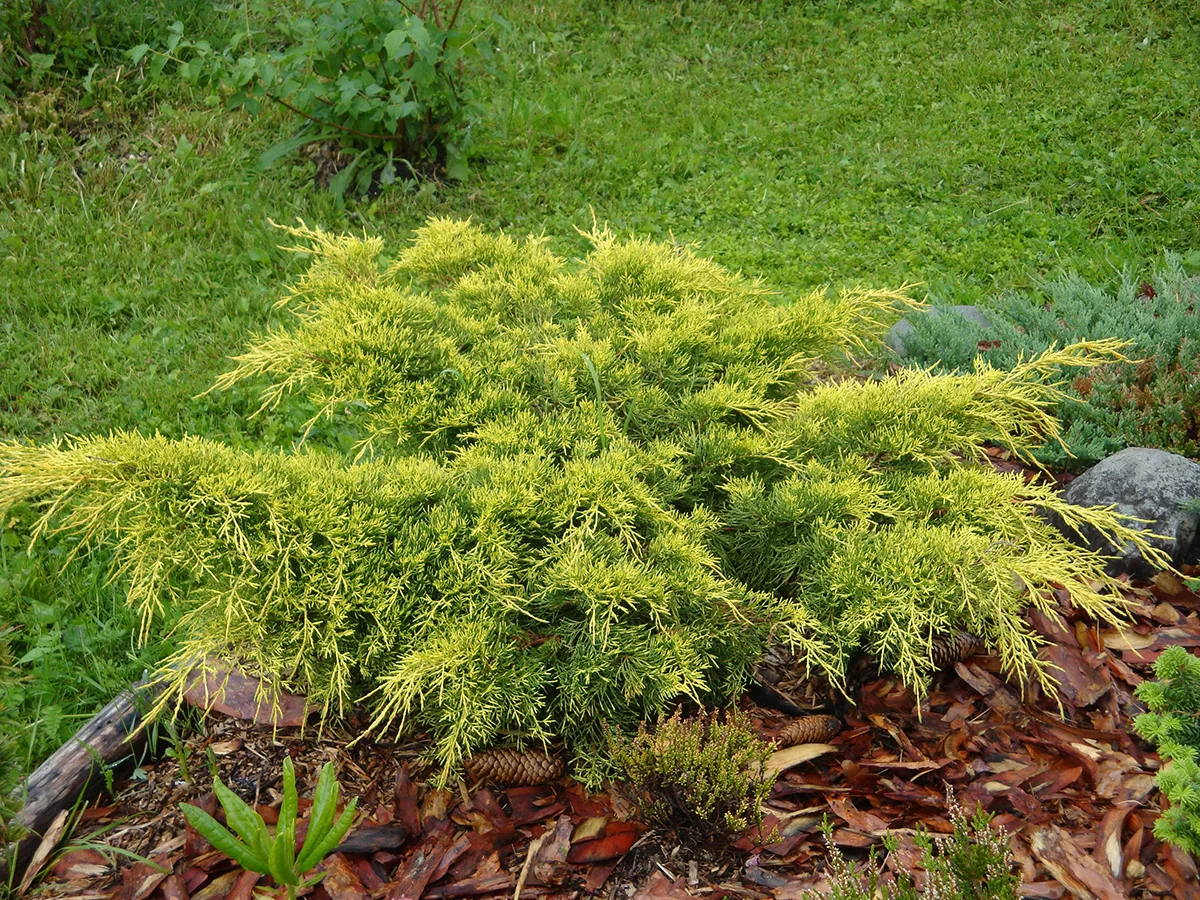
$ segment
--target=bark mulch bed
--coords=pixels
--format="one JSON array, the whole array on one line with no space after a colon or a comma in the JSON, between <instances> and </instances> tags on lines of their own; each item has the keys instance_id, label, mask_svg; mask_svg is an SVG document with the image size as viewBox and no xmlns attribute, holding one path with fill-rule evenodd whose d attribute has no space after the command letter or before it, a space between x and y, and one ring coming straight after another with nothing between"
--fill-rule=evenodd
<instances>
[{"instance_id":1,"label":"bark mulch bed","mask_svg":"<svg viewBox=\"0 0 1200 900\"><path fill-rule=\"evenodd\" d=\"M783 771L773 789L763 833L773 844L744 833L724 848L704 848L649 829L617 792L590 793L567 777L550 784L514 787L459 783L449 790L431 789L420 738L403 744L352 742L365 723L349 722L343 734L253 724L221 713L256 713L252 682L230 683L226 699L175 756L144 764L105 804L84 810L64 853L50 862L30 896L114 900L246 900L253 895L284 897L265 877L239 870L185 824L178 803L191 802L217 813L211 786L214 773L273 823L281 801L282 758L292 756L301 795L312 790L320 766L336 762L343 802L358 796L360 818L341 847L324 861L325 881L304 893L313 900L442 900L446 898L615 898L796 900L828 889L822 818L833 824L832 840L850 857L881 856L884 836L895 836L898 848L882 857L887 871L917 871L921 856L912 838L918 829L948 834L948 792L969 810L981 805L1008 832L1027 898L1094 900L1200 900L1200 876L1190 855L1152 836L1164 802L1153 786L1160 759L1129 729L1133 716L1145 710L1132 693L1167 646L1200 647L1200 597L1169 572L1125 588L1134 620L1125 628L1102 631L1072 609L1063 595L1054 614L1030 613L1029 623L1048 640L1041 657L1059 668L1060 696L1046 697L1032 684L1023 692L1002 681L998 659L980 654L955 662L918 707L912 694L890 679L867 681L844 711L845 729L828 745L780 751L791 759L817 757ZM777 735L793 719L745 700L743 704L765 740ZM275 723L299 723L307 712L300 697L273 712ZM990 450L990 464L1002 471L1024 471L1027 478L1047 477Z\"/></svg>"},{"instance_id":2,"label":"bark mulch bed","mask_svg":"<svg viewBox=\"0 0 1200 900\"><path fill-rule=\"evenodd\" d=\"M767 831L779 840L762 847L753 834L742 835L728 848L701 850L646 828L626 802L611 793L591 794L568 778L546 785L511 787L459 784L449 791L429 788L420 740L404 744L348 743L355 730L339 735L261 726L209 712L203 732L186 742L187 779L175 757L143 765L138 778L121 783L115 799L85 811L65 853L50 865L32 894L39 897L212 900L281 894L256 874L244 873L187 828L178 809L182 800L217 810L210 789L214 770L271 822L279 807L282 758L293 756L302 795L326 760L337 762L344 800L358 795L363 816L338 851L325 860L325 882L307 892L313 900L488 897L520 897L772 898L790 900L827 887L821 818L830 817L834 842L852 856L879 852L881 837L894 834L900 846L883 860L890 871L913 868L920 857L912 838L916 829L948 832L947 790L969 809L981 804L1009 832L1027 898L1200 898L1196 864L1187 854L1155 839L1151 831L1163 803L1152 782L1160 761L1127 727L1140 708L1132 694L1159 653L1169 645L1200 646L1200 597L1165 572L1152 583L1129 586L1135 623L1121 630L1099 631L1063 604L1055 616L1032 615L1032 624L1051 641L1043 656L1060 668L1061 697L1045 697L1032 686L1023 696L1000 679L997 659L977 654L943 675L918 710L911 694L889 679L864 684L830 752L782 773L771 795ZM745 702L765 739L787 725L789 716ZM103 844L154 860L164 871L122 855L102 852Z\"/></svg>"}]
</instances>

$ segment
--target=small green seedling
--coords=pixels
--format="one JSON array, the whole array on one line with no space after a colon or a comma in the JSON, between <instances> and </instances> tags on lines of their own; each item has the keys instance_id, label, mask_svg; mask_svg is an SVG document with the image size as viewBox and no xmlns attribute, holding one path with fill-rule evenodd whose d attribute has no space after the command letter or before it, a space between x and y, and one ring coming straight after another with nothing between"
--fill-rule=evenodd
<instances>
[{"instance_id":1,"label":"small green seedling","mask_svg":"<svg viewBox=\"0 0 1200 900\"><path fill-rule=\"evenodd\" d=\"M289 900L295 900L299 888L308 887L320 881L324 872L303 881L302 875L314 867L340 843L353 822L357 800L352 800L335 823L336 808L339 789L332 762L322 768L316 789L305 842L299 855L295 855L295 838L298 801L293 763L289 756L283 766L284 794L275 835L271 837L261 816L225 785L218 777L214 779L214 791L224 810L232 832L203 810L190 804L180 804L183 814L192 827L214 847L248 870L271 876L280 885L286 888Z\"/></svg>"}]
</instances>

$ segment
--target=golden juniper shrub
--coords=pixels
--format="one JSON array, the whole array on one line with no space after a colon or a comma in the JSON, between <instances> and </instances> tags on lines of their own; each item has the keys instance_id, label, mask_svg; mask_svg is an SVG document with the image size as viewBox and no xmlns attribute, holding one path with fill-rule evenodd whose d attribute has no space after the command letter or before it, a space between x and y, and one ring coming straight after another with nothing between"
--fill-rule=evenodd
<instances>
[{"instance_id":1,"label":"golden juniper shrub","mask_svg":"<svg viewBox=\"0 0 1200 900\"><path fill-rule=\"evenodd\" d=\"M608 746L615 765L626 779L641 812L649 822L661 828L682 829L704 836L735 835L750 827L763 824L762 806L773 785L762 774L775 745L760 740L743 714L735 708L725 713L723 719L713 710L692 718L682 718L678 710L649 730L643 723L632 737L613 736Z\"/></svg>"},{"instance_id":2,"label":"golden juniper shrub","mask_svg":"<svg viewBox=\"0 0 1200 900\"><path fill-rule=\"evenodd\" d=\"M1038 517L1040 507L1098 527L1120 541L1142 539L1108 510L1072 510L1046 490L978 467L975 457L988 440L1025 454L1057 434L1055 372L1119 356L1114 341L1075 345L999 370L944 377L917 370L883 382L819 384L815 366L877 341L906 298L893 292L815 292L777 304L759 285L674 246L594 234L594 251L575 264L552 254L543 240L491 236L469 223L432 220L385 270L381 242L293 229L313 261L287 300L295 319L255 340L218 386L265 379L264 410L298 391L364 436L355 460L312 447L295 453L245 452L212 441L117 434L38 447L0 443L0 511L26 501L43 504L42 527L77 534L82 552L106 541L148 628L166 602L180 610L178 663L234 656L251 672L307 695L334 717L365 698L380 729L428 728L445 773L504 734L540 744L561 737L575 751L578 774L598 777L604 725L629 729L682 697L709 703L734 695L771 635L838 682L851 652L868 647L919 691L932 670L932 636L967 627L998 648L1009 673L1046 675L1021 612L1059 584L1094 615L1113 620L1121 605L1099 557L1073 547Z\"/></svg>"}]
</instances>

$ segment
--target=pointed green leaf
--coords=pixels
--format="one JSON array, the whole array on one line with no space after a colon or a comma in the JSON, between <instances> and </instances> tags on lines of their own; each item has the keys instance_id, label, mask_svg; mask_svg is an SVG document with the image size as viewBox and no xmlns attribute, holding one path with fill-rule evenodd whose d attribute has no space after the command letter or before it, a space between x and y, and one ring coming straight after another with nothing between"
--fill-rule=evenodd
<instances>
[{"instance_id":1,"label":"pointed green leaf","mask_svg":"<svg viewBox=\"0 0 1200 900\"><path fill-rule=\"evenodd\" d=\"M307 843L299 864L308 863L308 867L300 871L306 871L320 863L341 841L352 825L357 803L357 797L345 809L341 816L333 826L320 840L310 853Z\"/></svg>"},{"instance_id":2,"label":"pointed green leaf","mask_svg":"<svg viewBox=\"0 0 1200 900\"><path fill-rule=\"evenodd\" d=\"M341 197L345 194L358 163L361 156L356 156L354 160L340 170L330 179L329 186L330 192L336 197Z\"/></svg>"},{"instance_id":3,"label":"pointed green leaf","mask_svg":"<svg viewBox=\"0 0 1200 900\"><path fill-rule=\"evenodd\" d=\"M445 164L447 177L453 180L465 180L469 174L469 168L465 156L452 144L446 143L446 160Z\"/></svg>"},{"instance_id":4,"label":"pointed green leaf","mask_svg":"<svg viewBox=\"0 0 1200 900\"><path fill-rule=\"evenodd\" d=\"M290 756L285 758L283 766L283 797L276 832L276 841L285 840L290 846L290 853L294 853L295 841L295 829L298 804L294 764Z\"/></svg>"},{"instance_id":5,"label":"pointed green leaf","mask_svg":"<svg viewBox=\"0 0 1200 900\"><path fill-rule=\"evenodd\" d=\"M185 818L194 829L217 850L224 854L245 869L263 874L269 874L268 862L240 841L214 818L198 807L186 803L181 805L181 810Z\"/></svg>"},{"instance_id":6,"label":"pointed green leaf","mask_svg":"<svg viewBox=\"0 0 1200 900\"><path fill-rule=\"evenodd\" d=\"M224 810L230 827L263 860L268 859L270 843L266 825L261 817L218 778L214 782L214 791Z\"/></svg>"},{"instance_id":7,"label":"pointed green leaf","mask_svg":"<svg viewBox=\"0 0 1200 900\"><path fill-rule=\"evenodd\" d=\"M281 885L296 885L300 882L293 865L294 860L290 851L286 835L280 832L276 837L271 849L269 861L270 873L277 883Z\"/></svg>"},{"instance_id":8,"label":"pointed green leaf","mask_svg":"<svg viewBox=\"0 0 1200 900\"><path fill-rule=\"evenodd\" d=\"M304 847L297 861L301 872L308 871L320 861L312 859L324 836L328 831L334 820L338 793L338 786L333 763L329 762L324 765L320 774L314 795Z\"/></svg>"},{"instance_id":9,"label":"pointed green leaf","mask_svg":"<svg viewBox=\"0 0 1200 900\"><path fill-rule=\"evenodd\" d=\"M294 137L280 141L270 147L260 155L257 166L260 171L264 171L269 168L283 156L292 151L312 142L311 134L299 137Z\"/></svg>"},{"instance_id":10,"label":"pointed green leaf","mask_svg":"<svg viewBox=\"0 0 1200 900\"><path fill-rule=\"evenodd\" d=\"M387 51L389 58L394 60L409 55L413 49L412 45L408 39L408 32L404 29L397 29L390 32L384 39L384 45Z\"/></svg>"}]
</instances>

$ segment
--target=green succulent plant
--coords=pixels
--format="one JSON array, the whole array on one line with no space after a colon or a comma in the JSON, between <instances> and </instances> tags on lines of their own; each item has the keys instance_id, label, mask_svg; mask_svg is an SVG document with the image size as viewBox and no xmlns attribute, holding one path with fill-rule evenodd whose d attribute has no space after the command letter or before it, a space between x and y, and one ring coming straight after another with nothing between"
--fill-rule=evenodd
<instances>
[{"instance_id":1,"label":"green succulent plant","mask_svg":"<svg viewBox=\"0 0 1200 900\"><path fill-rule=\"evenodd\" d=\"M294 767L290 757L283 762L284 795L274 836L270 834L262 817L223 783L219 777L214 778L214 791L225 812L228 829L201 808L188 804L181 804L182 811L189 824L216 849L247 870L270 876L287 891L289 900L295 900L298 890L318 883L325 875L321 872L307 879L302 876L323 860L341 841L353 823L357 799L353 799L335 820L339 788L332 763L326 763L320 773L303 848L296 854L296 825L298 802Z\"/></svg>"}]
</instances>

